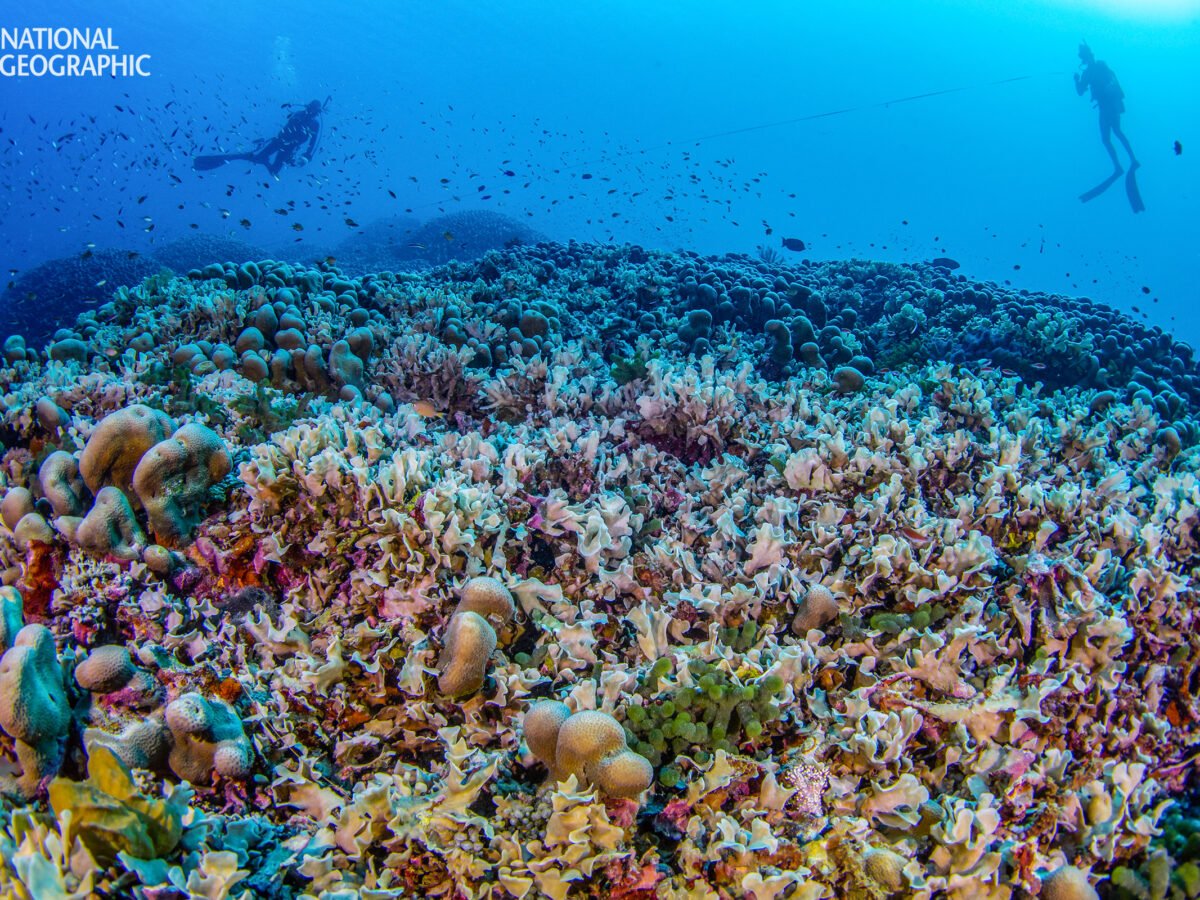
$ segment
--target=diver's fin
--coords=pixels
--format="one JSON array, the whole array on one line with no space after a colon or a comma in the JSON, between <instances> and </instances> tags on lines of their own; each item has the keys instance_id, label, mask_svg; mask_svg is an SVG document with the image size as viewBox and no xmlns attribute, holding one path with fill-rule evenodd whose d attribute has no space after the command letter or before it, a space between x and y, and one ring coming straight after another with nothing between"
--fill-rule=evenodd
<instances>
[{"instance_id":1,"label":"diver's fin","mask_svg":"<svg viewBox=\"0 0 1200 900\"><path fill-rule=\"evenodd\" d=\"M193 169L197 171L205 171L215 169L224 165L229 161L231 157L223 155L196 156L193 161Z\"/></svg>"},{"instance_id":2,"label":"diver's fin","mask_svg":"<svg viewBox=\"0 0 1200 900\"><path fill-rule=\"evenodd\" d=\"M1125 189L1130 206L1134 214L1145 211L1145 206L1140 194L1135 175L1137 167L1135 166L1130 168L1125 177Z\"/></svg>"},{"instance_id":3,"label":"diver's fin","mask_svg":"<svg viewBox=\"0 0 1200 900\"><path fill-rule=\"evenodd\" d=\"M1121 176L1121 172L1115 172L1096 186L1080 195L1080 201L1085 203L1090 201L1101 195L1111 187Z\"/></svg>"}]
</instances>

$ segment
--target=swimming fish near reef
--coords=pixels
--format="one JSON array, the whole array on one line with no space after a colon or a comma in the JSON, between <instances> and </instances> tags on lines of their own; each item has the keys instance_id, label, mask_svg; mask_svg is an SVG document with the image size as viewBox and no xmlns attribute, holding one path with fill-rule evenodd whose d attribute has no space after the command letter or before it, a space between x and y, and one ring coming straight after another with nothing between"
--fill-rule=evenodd
<instances>
[{"instance_id":1,"label":"swimming fish near reef","mask_svg":"<svg viewBox=\"0 0 1200 900\"><path fill-rule=\"evenodd\" d=\"M930 265L945 268L952 271L960 268L959 262L951 258L945 257L938 257L930 260Z\"/></svg>"},{"instance_id":2,"label":"swimming fish near reef","mask_svg":"<svg viewBox=\"0 0 1200 900\"><path fill-rule=\"evenodd\" d=\"M1180 156L1182 153L1182 144L1179 140L1175 140L1173 146L1175 155Z\"/></svg>"},{"instance_id":3,"label":"swimming fish near reef","mask_svg":"<svg viewBox=\"0 0 1200 900\"><path fill-rule=\"evenodd\" d=\"M424 418L440 418L444 417L444 413L436 408L430 401L424 400L417 400L411 404L415 412L420 416Z\"/></svg>"},{"instance_id":4,"label":"swimming fish near reef","mask_svg":"<svg viewBox=\"0 0 1200 900\"><path fill-rule=\"evenodd\" d=\"M801 252L806 249L806 245L802 240L793 238L782 238L782 244L783 248L794 252Z\"/></svg>"}]
</instances>

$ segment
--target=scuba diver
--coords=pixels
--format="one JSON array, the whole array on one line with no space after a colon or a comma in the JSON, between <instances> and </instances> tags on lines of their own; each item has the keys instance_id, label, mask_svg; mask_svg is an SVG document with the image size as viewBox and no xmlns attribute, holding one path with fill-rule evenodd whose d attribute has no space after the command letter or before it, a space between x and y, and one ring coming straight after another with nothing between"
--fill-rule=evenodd
<instances>
[{"instance_id":1,"label":"scuba diver","mask_svg":"<svg viewBox=\"0 0 1200 900\"><path fill-rule=\"evenodd\" d=\"M1087 202L1107 190L1124 172L1112 140L1112 134L1116 135L1128 154L1130 161L1129 173L1126 177L1126 188L1130 203L1136 213L1144 210L1134 175L1140 165L1126 136L1120 126L1120 117L1125 110L1124 93L1113 71L1105 62L1097 60L1087 43L1083 41L1077 50L1083 71L1074 73L1075 88L1079 96L1090 90L1093 103L1098 110L1101 141L1113 163L1114 171L1106 180L1080 196L1081 201Z\"/></svg>"},{"instance_id":2,"label":"scuba diver","mask_svg":"<svg viewBox=\"0 0 1200 900\"><path fill-rule=\"evenodd\" d=\"M324 104L315 100L290 114L287 121L277 135L267 140L260 140L252 152L198 156L193 160L193 169L200 171L215 169L231 161L244 160L264 165L272 175L277 175L285 165L302 166L311 161L320 135L320 115L328 105L329 97Z\"/></svg>"},{"instance_id":3,"label":"scuba diver","mask_svg":"<svg viewBox=\"0 0 1200 900\"><path fill-rule=\"evenodd\" d=\"M1092 100L1098 110L1102 143L1113 162L1116 175L1122 174L1123 170L1110 136L1115 133L1129 155L1131 168L1135 169L1140 165L1133 152L1129 140L1120 128L1120 117L1124 110L1124 94L1113 71L1105 62L1096 60L1089 46L1085 42L1080 45L1078 54L1085 71L1075 73L1074 78L1077 94L1081 96L1090 88Z\"/></svg>"}]
</instances>

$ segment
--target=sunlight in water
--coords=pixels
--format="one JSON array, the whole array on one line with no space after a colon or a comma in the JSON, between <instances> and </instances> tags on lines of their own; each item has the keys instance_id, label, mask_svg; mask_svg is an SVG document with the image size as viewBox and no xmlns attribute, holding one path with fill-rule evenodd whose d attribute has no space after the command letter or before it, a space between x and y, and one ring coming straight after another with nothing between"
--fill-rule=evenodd
<instances>
[{"instance_id":1,"label":"sunlight in water","mask_svg":"<svg viewBox=\"0 0 1200 900\"><path fill-rule=\"evenodd\" d=\"M1098 10L1126 19L1182 21L1200 19L1200 0L1053 0L1056 5L1088 10Z\"/></svg>"}]
</instances>

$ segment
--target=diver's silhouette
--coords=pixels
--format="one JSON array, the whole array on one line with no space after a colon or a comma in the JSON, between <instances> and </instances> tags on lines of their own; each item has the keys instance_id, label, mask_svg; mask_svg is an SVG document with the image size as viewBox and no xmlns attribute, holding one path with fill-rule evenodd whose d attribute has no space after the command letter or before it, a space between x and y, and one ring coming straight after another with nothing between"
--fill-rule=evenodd
<instances>
[{"instance_id":1,"label":"diver's silhouette","mask_svg":"<svg viewBox=\"0 0 1200 900\"><path fill-rule=\"evenodd\" d=\"M1101 141L1113 164L1114 170L1110 176L1080 197L1081 201L1087 202L1105 192L1124 172L1112 140L1113 133L1125 148L1130 160L1129 172L1126 176L1126 189L1130 204L1136 213L1144 209L1134 174L1140 165L1126 136L1120 126L1120 117L1125 110L1124 93L1113 71L1105 62L1097 60L1086 41L1079 46L1078 53L1084 71L1074 73L1074 81L1077 94L1081 96L1089 90L1094 104L1098 110Z\"/></svg>"},{"instance_id":2,"label":"diver's silhouette","mask_svg":"<svg viewBox=\"0 0 1200 900\"><path fill-rule=\"evenodd\" d=\"M245 160L266 166L271 175L277 175L285 165L302 166L311 160L320 135L320 115L326 106L315 100L292 113L280 132L272 138L260 141L251 152L198 156L193 161L194 169L203 171L217 168L230 161Z\"/></svg>"}]
</instances>

